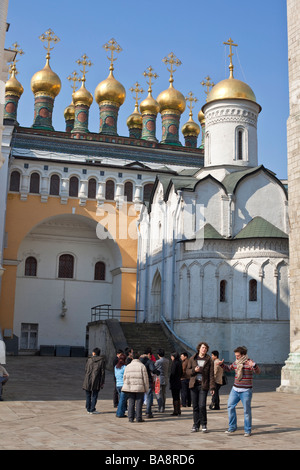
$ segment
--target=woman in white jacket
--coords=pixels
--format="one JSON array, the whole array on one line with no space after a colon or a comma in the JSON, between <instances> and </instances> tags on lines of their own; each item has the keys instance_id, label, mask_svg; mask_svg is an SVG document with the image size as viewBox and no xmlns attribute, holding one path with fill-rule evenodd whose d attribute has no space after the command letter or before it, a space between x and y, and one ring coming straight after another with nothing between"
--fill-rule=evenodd
<instances>
[{"instance_id":1,"label":"woman in white jacket","mask_svg":"<svg viewBox=\"0 0 300 470\"><path fill-rule=\"evenodd\" d=\"M123 384L122 391L127 393L128 399L128 416L129 422L133 422L135 417L137 422L141 422L145 420L142 419L142 409L144 393L149 389L149 382L147 370L145 366L139 359L139 354L134 352L133 356L133 360L126 366L123 378Z\"/></svg>"}]
</instances>

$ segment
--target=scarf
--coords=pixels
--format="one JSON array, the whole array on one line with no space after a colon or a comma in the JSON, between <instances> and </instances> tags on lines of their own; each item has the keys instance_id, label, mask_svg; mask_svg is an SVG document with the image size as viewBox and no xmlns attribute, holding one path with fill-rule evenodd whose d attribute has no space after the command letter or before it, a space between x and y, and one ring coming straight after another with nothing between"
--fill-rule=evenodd
<instances>
[{"instance_id":1,"label":"scarf","mask_svg":"<svg viewBox=\"0 0 300 470\"><path fill-rule=\"evenodd\" d=\"M240 381L242 379L243 373L243 367L244 363L248 361L248 357L249 356L245 355L240 358L241 359L236 360L237 372L237 379Z\"/></svg>"}]
</instances>

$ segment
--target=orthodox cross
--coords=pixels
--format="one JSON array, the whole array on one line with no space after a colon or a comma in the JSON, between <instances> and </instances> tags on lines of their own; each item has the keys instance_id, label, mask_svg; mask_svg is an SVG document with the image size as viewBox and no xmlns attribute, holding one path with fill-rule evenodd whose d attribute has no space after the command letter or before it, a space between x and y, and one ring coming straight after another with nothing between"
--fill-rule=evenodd
<instances>
[{"instance_id":1,"label":"orthodox cross","mask_svg":"<svg viewBox=\"0 0 300 470\"><path fill-rule=\"evenodd\" d=\"M134 93L135 91L135 98L134 96L135 102L135 107L137 110L138 106L138 102L140 98L138 97L139 93L143 93L145 91L141 88L140 87L139 89L140 85L137 81L135 84L135 88L131 87L130 90L130 91Z\"/></svg>"},{"instance_id":2,"label":"orthodox cross","mask_svg":"<svg viewBox=\"0 0 300 470\"><path fill-rule=\"evenodd\" d=\"M152 92L152 79L154 79L158 78L158 75L154 72L153 74L153 69L150 65L143 74L144 76L149 78L149 82L148 80L147 83L149 86L148 93Z\"/></svg>"},{"instance_id":3,"label":"orthodox cross","mask_svg":"<svg viewBox=\"0 0 300 470\"><path fill-rule=\"evenodd\" d=\"M205 91L206 95L208 95L210 91L210 87L213 87L214 85L214 83L209 81L212 79L208 76L204 79L207 81L204 82L203 80L201 83L202 86L206 86L206 90Z\"/></svg>"},{"instance_id":4,"label":"orthodox cross","mask_svg":"<svg viewBox=\"0 0 300 470\"><path fill-rule=\"evenodd\" d=\"M72 74L67 77L68 80L74 83L72 84L71 85L73 92L74 93L76 89L76 83L80 81L80 78L79 80L78 75L76 71L73 71Z\"/></svg>"},{"instance_id":5,"label":"orthodox cross","mask_svg":"<svg viewBox=\"0 0 300 470\"><path fill-rule=\"evenodd\" d=\"M184 99L190 103L188 105L190 110L189 115L191 118L193 115L192 109L194 108L193 102L194 103L195 103L199 100L196 97L195 98L193 94L190 90L187 97Z\"/></svg>"},{"instance_id":6,"label":"orthodox cross","mask_svg":"<svg viewBox=\"0 0 300 470\"><path fill-rule=\"evenodd\" d=\"M233 78L233 69L232 56L234 55L232 51L232 46L238 47L238 44L234 44L232 39L230 37L228 41L223 43L225 45L229 45L230 51L229 55L228 56L230 59L230 63L229 67L230 73L230 78Z\"/></svg>"},{"instance_id":7,"label":"orthodox cross","mask_svg":"<svg viewBox=\"0 0 300 470\"><path fill-rule=\"evenodd\" d=\"M183 63L177 58L173 52L171 52L168 56L161 60L166 64L170 64L170 70L167 66L167 69L170 73L170 77L169 81L172 82L173 82L173 74L176 70L175 68L174 70L174 65L179 66Z\"/></svg>"},{"instance_id":8,"label":"orthodox cross","mask_svg":"<svg viewBox=\"0 0 300 470\"><path fill-rule=\"evenodd\" d=\"M13 60L9 63L11 63L11 69L16 67L16 62L20 61L17 58L18 55L23 55L24 53L24 51L22 50L17 42L16 42L8 49L10 50L14 52L15 52L15 56Z\"/></svg>"},{"instance_id":9,"label":"orthodox cross","mask_svg":"<svg viewBox=\"0 0 300 470\"><path fill-rule=\"evenodd\" d=\"M50 47L51 42L56 43L60 41L60 40L54 33L51 29L48 29L45 33L40 36L39 38L42 42L46 42L48 43L46 47L45 45L44 47L47 51L46 59L50 59L50 51L53 50L54 46L52 47Z\"/></svg>"},{"instance_id":10,"label":"orthodox cross","mask_svg":"<svg viewBox=\"0 0 300 470\"><path fill-rule=\"evenodd\" d=\"M114 52L116 52L118 53L122 51L122 49L118 43L112 37L112 39L107 42L107 43L103 45L103 47L106 51L110 51L111 52L111 56L106 58L111 61L110 62L110 69L111 71L114 70L113 63L116 59L115 57L114 59Z\"/></svg>"},{"instance_id":11,"label":"orthodox cross","mask_svg":"<svg viewBox=\"0 0 300 470\"><path fill-rule=\"evenodd\" d=\"M86 54L83 54L80 60L79 58L76 62L78 65L82 65L82 70L80 70L82 74L82 78L80 79L83 83L85 81L85 77L87 72L86 68L87 66L89 67L93 65Z\"/></svg>"}]
</instances>

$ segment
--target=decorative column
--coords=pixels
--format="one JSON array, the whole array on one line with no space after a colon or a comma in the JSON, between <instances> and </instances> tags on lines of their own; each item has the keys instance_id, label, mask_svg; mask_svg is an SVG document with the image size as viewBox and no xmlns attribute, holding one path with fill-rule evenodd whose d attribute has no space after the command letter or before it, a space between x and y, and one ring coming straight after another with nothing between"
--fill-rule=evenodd
<instances>
[{"instance_id":1,"label":"decorative column","mask_svg":"<svg viewBox=\"0 0 300 470\"><path fill-rule=\"evenodd\" d=\"M142 116L139 111L138 108L138 103L139 99L138 95L139 93L143 93L144 91L143 89L138 87L140 86L138 82L135 83L135 88L131 87L130 90L131 92L135 92L135 107L133 113L129 116L127 120L127 124L129 131L129 137L139 139L141 138L142 130Z\"/></svg>"},{"instance_id":2,"label":"decorative column","mask_svg":"<svg viewBox=\"0 0 300 470\"><path fill-rule=\"evenodd\" d=\"M141 102L140 106L140 110L142 115L142 132L141 139L145 140L157 142L156 133L156 123L157 115L160 109L158 103L152 96L152 79L155 79L159 76L155 73L153 73L153 69L150 65L143 74L144 76L149 78L148 85L149 85L147 98Z\"/></svg>"},{"instance_id":3,"label":"decorative column","mask_svg":"<svg viewBox=\"0 0 300 470\"><path fill-rule=\"evenodd\" d=\"M50 45L53 41L55 43L59 41L58 37L54 35L53 31L50 29L38 38L43 42L47 42L47 46L44 46L47 51L45 67L40 71L35 73L31 80L31 88L35 98L34 109L34 122L32 127L37 129L54 130L52 123L52 116L55 97L59 94L61 87L61 82L57 74L53 72L49 64L50 58Z\"/></svg>"},{"instance_id":4,"label":"decorative column","mask_svg":"<svg viewBox=\"0 0 300 470\"><path fill-rule=\"evenodd\" d=\"M93 101L93 98L90 92L85 88L86 74L86 67L92 65L91 61L89 61L85 53L81 59L77 59L77 63L83 66L82 72L82 76L81 80L82 84L80 89L74 92L72 96L75 109L74 124L73 128L71 131L72 137L78 139L85 137L86 134L89 133L88 127L89 109Z\"/></svg>"},{"instance_id":5,"label":"decorative column","mask_svg":"<svg viewBox=\"0 0 300 470\"><path fill-rule=\"evenodd\" d=\"M196 148L197 146L197 139L200 132L200 128L198 124L193 121L193 111L192 113L193 106L193 102L198 102L197 98L194 97L192 92L189 92L189 96L185 98L189 103L190 110L189 114L189 118L188 122L183 125L182 129L182 133L185 139L185 146L188 147Z\"/></svg>"}]
</instances>

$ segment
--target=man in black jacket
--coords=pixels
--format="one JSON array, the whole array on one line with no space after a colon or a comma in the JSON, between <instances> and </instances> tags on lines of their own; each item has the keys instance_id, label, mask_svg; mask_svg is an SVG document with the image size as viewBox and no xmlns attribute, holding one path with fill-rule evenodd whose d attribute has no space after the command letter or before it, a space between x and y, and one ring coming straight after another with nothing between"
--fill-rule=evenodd
<instances>
[{"instance_id":1,"label":"man in black jacket","mask_svg":"<svg viewBox=\"0 0 300 470\"><path fill-rule=\"evenodd\" d=\"M103 388L105 380L105 361L104 356L100 356L100 352L101 352L99 348L95 348L92 352L92 356L87 359L85 370L85 375L83 384L83 388L86 392L86 409L89 414L99 414L96 410L96 405L98 397L99 390Z\"/></svg>"},{"instance_id":2,"label":"man in black jacket","mask_svg":"<svg viewBox=\"0 0 300 470\"><path fill-rule=\"evenodd\" d=\"M140 356L140 360L145 366L146 367L149 379L149 387L148 391L146 395L146 418L153 418L152 410L153 400L153 393L154 385L153 374L158 375L161 373L155 368L155 364L152 359L151 361L152 352L151 348L147 348L144 353L144 354Z\"/></svg>"}]
</instances>

